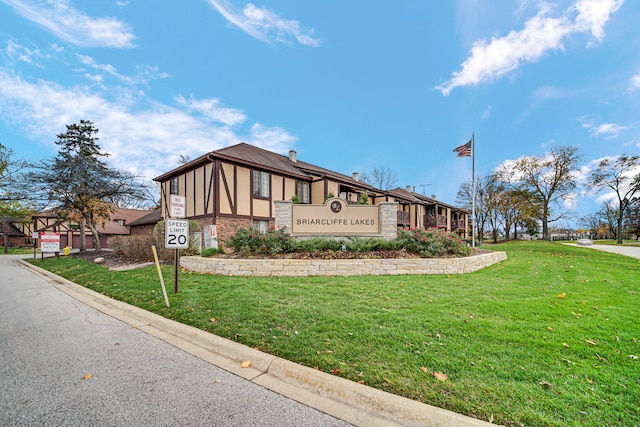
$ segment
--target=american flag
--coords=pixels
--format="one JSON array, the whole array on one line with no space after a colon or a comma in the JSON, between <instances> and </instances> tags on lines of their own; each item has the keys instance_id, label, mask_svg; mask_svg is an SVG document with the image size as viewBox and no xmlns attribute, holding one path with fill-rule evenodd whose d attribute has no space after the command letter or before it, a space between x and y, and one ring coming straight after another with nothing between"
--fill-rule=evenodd
<instances>
[{"instance_id":1,"label":"american flag","mask_svg":"<svg viewBox=\"0 0 640 427\"><path fill-rule=\"evenodd\" d=\"M470 139L470 141L454 149L453 151L458 153L458 157L462 157L471 156L472 150L472 142Z\"/></svg>"}]
</instances>

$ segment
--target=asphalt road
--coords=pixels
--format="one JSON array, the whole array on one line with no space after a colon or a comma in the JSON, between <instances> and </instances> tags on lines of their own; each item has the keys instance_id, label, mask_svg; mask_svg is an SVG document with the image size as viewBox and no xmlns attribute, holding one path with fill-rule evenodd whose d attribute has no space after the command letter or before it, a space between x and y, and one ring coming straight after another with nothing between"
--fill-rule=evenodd
<instances>
[{"instance_id":1,"label":"asphalt road","mask_svg":"<svg viewBox=\"0 0 640 427\"><path fill-rule=\"evenodd\" d=\"M36 275L13 262L17 256L0 256L0 425L5 426L319 426L349 426L349 424L252 383L206 362L88 306L61 292Z\"/></svg>"}]
</instances>

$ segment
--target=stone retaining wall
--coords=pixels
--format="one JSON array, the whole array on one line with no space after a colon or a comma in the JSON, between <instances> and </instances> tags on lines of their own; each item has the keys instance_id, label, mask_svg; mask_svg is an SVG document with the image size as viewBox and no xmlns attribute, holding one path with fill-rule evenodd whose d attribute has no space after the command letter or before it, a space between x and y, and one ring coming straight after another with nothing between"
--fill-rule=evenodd
<instances>
[{"instance_id":1,"label":"stone retaining wall","mask_svg":"<svg viewBox=\"0 0 640 427\"><path fill-rule=\"evenodd\" d=\"M328 260L268 259L249 259L207 258L198 256L180 257L180 266L192 272L235 276L346 276L379 275L426 274L462 274L476 271L506 259L506 252L492 252L474 256L459 258L422 258L400 259L344 259Z\"/></svg>"}]
</instances>

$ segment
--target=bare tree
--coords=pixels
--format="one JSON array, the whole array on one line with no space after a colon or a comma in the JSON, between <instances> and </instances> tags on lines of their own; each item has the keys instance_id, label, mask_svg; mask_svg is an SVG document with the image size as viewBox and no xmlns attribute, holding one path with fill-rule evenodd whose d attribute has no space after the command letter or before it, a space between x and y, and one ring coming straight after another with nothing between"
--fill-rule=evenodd
<instances>
[{"instance_id":1,"label":"bare tree","mask_svg":"<svg viewBox=\"0 0 640 427\"><path fill-rule=\"evenodd\" d=\"M604 224L603 216L601 211L598 212L589 214L584 216L579 219L579 224L587 230L590 234L593 239L601 232Z\"/></svg>"},{"instance_id":2,"label":"bare tree","mask_svg":"<svg viewBox=\"0 0 640 427\"><path fill-rule=\"evenodd\" d=\"M487 220L487 210L483 202L483 186L484 178L480 177L476 177L475 206L475 218L470 218L475 225L474 228L477 233L477 237L481 240L483 235ZM465 208L468 212L472 212L473 190L471 178L461 184L456 196L456 202L460 207Z\"/></svg>"},{"instance_id":3,"label":"bare tree","mask_svg":"<svg viewBox=\"0 0 640 427\"><path fill-rule=\"evenodd\" d=\"M388 190L396 187L398 179L397 174L389 168L385 169L376 167L371 170L370 172L366 171L361 172L360 177L362 181L379 189Z\"/></svg>"},{"instance_id":4,"label":"bare tree","mask_svg":"<svg viewBox=\"0 0 640 427\"><path fill-rule=\"evenodd\" d=\"M497 208L498 198L502 189L493 175L482 177L476 177L475 194L475 218L471 218L475 223L475 229L479 241L483 240L485 229L489 224L492 228L492 233L494 240L497 240L498 230L497 231L499 215ZM473 191L471 179L461 184L457 193L456 202L462 207L470 211L472 210Z\"/></svg>"},{"instance_id":5,"label":"bare tree","mask_svg":"<svg viewBox=\"0 0 640 427\"><path fill-rule=\"evenodd\" d=\"M631 200L629 206L625 215L625 222L624 226L627 233L639 235L640 233L640 198L636 197Z\"/></svg>"},{"instance_id":6,"label":"bare tree","mask_svg":"<svg viewBox=\"0 0 640 427\"><path fill-rule=\"evenodd\" d=\"M605 224L607 234L611 235L615 239L617 239L617 229L616 225L617 219L619 215L618 208L609 201L609 202L604 203L602 209L598 212L604 220L604 226Z\"/></svg>"},{"instance_id":7,"label":"bare tree","mask_svg":"<svg viewBox=\"0 0 640 427\"><path fill-rule=\"evenodd\" d=\"M640 156L632 156L622 155L615 158L605 158L600 161L597 168L590 173L589 182L597 191L607 190L611 190L617 199L618 209L618 215L616 219L616 229L617 243L622 244L624 217L630 202L636 193L640 191Z\"/></svg>"},{"instance_id":8,"label":"bare tree","mask_svg":"<svg viewBox=\"0 0 640 427\"><path fill-rule=\"evenodd\" d=\"M509 184L515 188L526 189L532 193L540 203L540 219L542 223L543 239L549 239L549 223L565 218L568 213L561 206L561 202L570 197L576 188L577 170L577 165L580 158L578 146L560 146L553 148L543 156L525 156L511 163L503 163L498 172L500 179ZM550 216L555 212L555 218Z\"/></svg>"}]
</instances>

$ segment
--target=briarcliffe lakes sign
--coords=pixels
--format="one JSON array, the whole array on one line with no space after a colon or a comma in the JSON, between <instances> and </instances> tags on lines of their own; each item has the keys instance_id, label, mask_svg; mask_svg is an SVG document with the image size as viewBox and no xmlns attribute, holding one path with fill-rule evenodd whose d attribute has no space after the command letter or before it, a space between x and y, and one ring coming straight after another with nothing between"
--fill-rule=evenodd
<instances>
[{"instance_id":1,"label":"briarcliffe lakes sign","mask_svg":"<svg viewBox=\"0 0 640 427\"><path fill-rule=\"evenodd\" d=\"M294 204L292 208L291 231L293 235L376 235L380 233L380 209L378 205L349 205L341 198L331 198L323 205Z\"/></svg>"}]
</instances>

